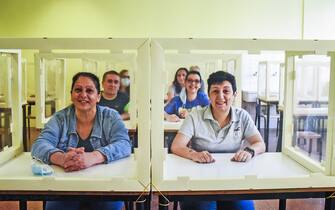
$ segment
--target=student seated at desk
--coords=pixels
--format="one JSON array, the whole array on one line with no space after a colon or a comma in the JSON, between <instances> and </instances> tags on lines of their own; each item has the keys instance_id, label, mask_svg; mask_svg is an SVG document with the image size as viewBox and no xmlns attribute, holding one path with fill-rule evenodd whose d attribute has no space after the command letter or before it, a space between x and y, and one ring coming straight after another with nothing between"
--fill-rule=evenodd
<instances>
[{"instance_id":1,"label":"student seated at desk","mask_svg":"<svg viewBox=\"0 0 335 210\"><path fill-rule=\"evenodd\" d=\"M120 76L121 80L120 91L121 92L125 94L129 97L130 97L130 78L129 73L127 69L124 69L120 71Z\"/></svg>"},{"instance_id":2,"label":"student seated at desk","mask_svg":"<svg viewBox=\"0 0 335 210\"><path fill-rule=\"evenodd\" d=\"M182 95L176 96L165 106L164 111L165 111L164 116L166 120L172 122L176 122L180 121L180 118L185 118L188 114L188 113L192 108L200 106L203 107L208 105L209 104L209 100L207 94L202 91L199 91L200 87L201 77L200 73L196 71L189 71L187 75L186 74L185 84L186 96L182 98Z\"/></svg>"},{"instance_id":3,"label":"student seated at desk","mask_svg":"<svg viewBox=\"0 0 335 210\"><path fill-rule=\"evenodd\" d=\"M99 164L109 163L116 160L129 156L131 152L131 143L129 139L128 132L118 113L114 110L97 105L100 98L100 86L98 77L91 73L85 72L79 72L72 78L71 97L73 104L54 114L32 146L32 156L48 164L58 165L68 172L81 170ZM46 210L57 209L70 209L77 210L82 203L81 201L48 201L46 204ZM120 210L123 206L123 202L118 201L114 202L106 201L108 202L100 202L88 203L91 209L111 209Z\"/></svg>"},{"instance_id":4,"label":"student seated at desk","mask_svg":"<svg viewBox=\"0 0 335 210\"><path fill-rule=\"evenodd\" d=\"M173 97L178 96L179 96L182 90L185 86L185 79L188 72L188 71L185 67L181 67L180 69L179 67L175 74L174 79L171 85L169 86L167 94L167 103L169 103Z\"/></svg>"},{"instance_id":5,"label":"student seated at desk","mask_svg":"<svg viewBox=\"0 0 335 210\"><path fill-rule=\"evenodd\" d=\"M98 104L102 106L106 106L110 108L115 109L120 114L122 119L125 120L129 120L129 114L127 110L125 110L126 105L129 103L129 96L119 90L120 88L120 74L115 71L111 70L104 73L103 77L102 84L104 90L101 94L101 98Z\"/></svg>"},{"instance_id":6,"label":"student seated at desk","mask_svg":"<svg viewBox=\"0 0 335 210\"><path fill-rule=\"evenodd\" d=\"M205 107L191 112L186 118L172 143L171 150L175 154L199 163L210 163L215 161L210 153L226 152L230 153L234 152L236 154L232 157L232 161L243 162L248 161L256 155L263 153L265 150L265 144L259 132L255 126L249 114L243 109L232 107L232 104L236 95L236 84L235 77L227 72L217 71L209 76L208 81L208 93L210 100L210 106ZM200 201L198 202L181 202L181 209L216 209L216 201ZM252 201L226 201L221 204L227 209L233 210L238 209L254 209ZM245 142L248 146L246 147L242 146Z\"/></svg>"}]
</instances>

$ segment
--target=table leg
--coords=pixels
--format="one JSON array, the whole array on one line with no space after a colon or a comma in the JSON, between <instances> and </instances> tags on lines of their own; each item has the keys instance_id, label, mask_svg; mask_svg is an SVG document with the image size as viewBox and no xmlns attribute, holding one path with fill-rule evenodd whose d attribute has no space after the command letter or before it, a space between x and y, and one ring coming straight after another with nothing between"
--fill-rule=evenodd
<instances>
[{"instance_id":1,"label":"table leg","mask_svg":"<svg viewBox=\"0 0 335 210\"><path fill-rule=\"evenodd\" d=\"M19 209L22 210L27 210L27 201L24 201L20 200L19 203Z\"/></svg>"},{"instance_id":2,"label":"table leg","mask_svg":"<svg viewBox=\"0 0 335 210\"><path fill-rule=\"evenodd\" d=\"M283 111L280 111L279 129L278 141L277 142L276 152L281 152L282 150L282 142L283 126Z\"/></svg>"},{"instance_id":3,"label":"table leg","mask_svg":"<svg viewBox=\"0 0 335 210\"><path fill-rule=\"evenodd\" d=\"M145 202L141 203L136 203L136 210L145 210Z\"/></svg>"},{"instance_id":4,"label":"table leg","mask_svg":"<svg viewBox=\"0 0 335 210\"><path fill-rule=\"evenodd\" d=\"M24 105L26 104L22 105L23 121L23 129L22 127L23 131L22 129L23 133L22 133L23 135L23 143L24 151L27 152L28 150L27 134L27 127L26 122L27 118L26 113L26 105Z\"/></svg>"},{"instance_id":5,"label":"table leg","mask_svg":"<svg viewBox=\"0 0 335 210\"><path fill-rule=\"evenodd\" d=\"M11 110L11 108L9 112L6 111L5 116L5 121L4 125L5 131L5 145L3 146L8 146L8 147L12 146L12 136L10 130L10 122L11 124L10 119L12 114Z\"/></svg>"},{"instance_id":6,"label":"table leg","mask_svg":"<svg viewBox=\"0 0 335 210\"><path fill-rule=\"evenodd\" d=\"M271 106L270 104L266 104L267 112L267 118L266 125L264 129L265 129L265 140L266 148L266 152L268 152L269 146L269 131L270 115L270 110Z\"/></svg>"},{"instance_id":7,"label":"table leg","mask_svg":"<svg viewBox=\"0 0 335 210\"><path fill-rule=\"evenodd\" d=\"M167 202L165 198L163 196L159 196L159 210L168 210L168 208L169 204L165 203Z\"/></svg>"},{"instance_id":8,"label":"table leg","mask_svg":"<svg viewBox=\"0 0 335 210\"><path fill-rule=\"evenodd\" d=\"M324 209L327 210L335 210L335 200L334 198L326 198L325 201L325 205ZM329 193L327 193L327 197L331 194Z\"/></svg>"},{"instance_id":9,"label":"table leg","mask_svg":"<svg viewBox=\"0 0 335 210\"><path fill-rule=\"evenodd\" d=\"M285 210L286 208L286 199L280 199L279 202L279 210Z\"/></svg>"}]
</instances>

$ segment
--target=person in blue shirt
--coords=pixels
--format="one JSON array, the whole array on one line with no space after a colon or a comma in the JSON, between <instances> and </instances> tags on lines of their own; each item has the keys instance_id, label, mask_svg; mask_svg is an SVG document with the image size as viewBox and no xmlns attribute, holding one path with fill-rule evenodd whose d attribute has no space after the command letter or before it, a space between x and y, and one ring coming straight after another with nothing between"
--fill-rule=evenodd
<instances>
[{"instance_id":1,"label":"person in blue shirt","mask_svg":"<svg viewBox=\"0 0 335 210\"><path fill-rule=\"evenodd\" d=\"M46 163L60 166L67 172L82 170L95 165L109 163L116 160L127 157L131 154L131 144L127 130L117 111L97 105L100 98L100 85L98 77L91 73L85 72L75 74L72 80L71 95L71 99L73 104L54 114L33 144L31 153L33 157ZM48 201L46 204L46 210L59 209L65 209L78 210L84 201ZM84 203L92 209L106 209L121 210L123 206L123 202L119 201L103 201L99 202Z\"/></svg>"},{"instance_id":2,"label":"person in blue shirt","mask_svg":"<svg viewBox=\"0 0 335 210\"><path fill-rule=\"evenodd\" d=\"M179 96L175 96L164 108L165 113L164 114L166 120L172 122L177 122L186 117L193 108L202 107L209 105L209 100L207 95L204 91L199 91L200 87L201 79L201 74L197 71L189 71L186 76L185 83L185 94L180 94Z\"/></svg>"}]
</instances>

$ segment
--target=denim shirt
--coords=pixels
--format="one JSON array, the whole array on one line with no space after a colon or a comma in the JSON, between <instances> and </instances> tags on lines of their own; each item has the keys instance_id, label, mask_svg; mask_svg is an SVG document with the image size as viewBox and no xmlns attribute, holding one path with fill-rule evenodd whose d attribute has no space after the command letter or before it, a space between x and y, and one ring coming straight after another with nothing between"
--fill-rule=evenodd
<instances>
[{"instance_id":1,"label":"denim shirt","mask_svg":"<svg viewBox=\"0 0 335 210\"><path fill-rule=\"evenodd\" d=\"M131 152L131 143L128 135L128 131L120 117L120 116L115 110L97 105L96 115L91 135L89 140L94 149L102 153L106 158L106 163L129 156ZM56 152L66 152L69 147L77 148L79 138L76 129L76 120L75 109L72 104L64 109L54 114L54 115L47 123L39 136L35 141L33 145L31 154L32 156L41 160L46 163L50 164L50 155Z\"/></svg>"}]
</instances>

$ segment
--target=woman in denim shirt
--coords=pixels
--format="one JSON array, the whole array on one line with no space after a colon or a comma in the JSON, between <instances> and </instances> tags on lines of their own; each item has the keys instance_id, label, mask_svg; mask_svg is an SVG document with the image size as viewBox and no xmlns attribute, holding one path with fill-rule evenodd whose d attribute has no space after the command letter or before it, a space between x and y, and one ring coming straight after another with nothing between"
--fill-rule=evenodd
<instances>
[{"instance_id":1,"label":"woman in denim shirt","mask_svg":"<svg viewBox=\"0 0 335 210\"><path fill-rule=\"evenodd\" d=\"M129 139L128 132L118 113L110 108L98 106L97 104L100 99L100 85L98 77L91 73L85 72L80 72L75 75L72 80L71 93L71 99L73 104L56 113L45 126L41 133L32 146L32 156L41 160L46 163L61 166L66 172L81 170L99 164L107 163L129 156L131 152L131 143ZM48 201L46 205L46 210L55 209L79 209L83 203L78 201ZM86 203L93 209L122 209L123 203L119 201L113 202L106 202Z\"/></svg>"}]
</instances>

